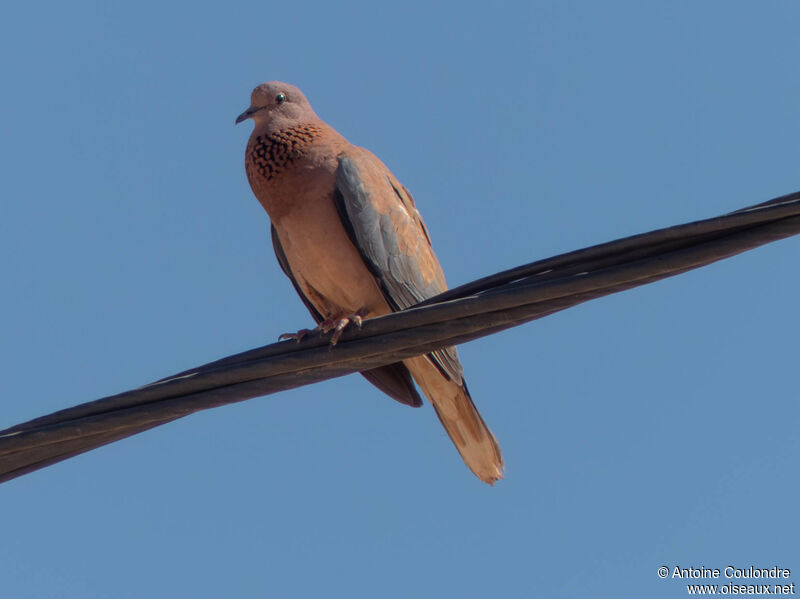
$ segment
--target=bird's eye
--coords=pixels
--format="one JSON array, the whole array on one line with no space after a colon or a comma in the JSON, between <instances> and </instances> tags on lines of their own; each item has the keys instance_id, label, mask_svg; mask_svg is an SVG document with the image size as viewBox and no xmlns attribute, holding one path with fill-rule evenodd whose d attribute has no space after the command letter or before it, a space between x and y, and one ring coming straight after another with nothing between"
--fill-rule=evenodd
<instances>
[{"instance_id":1,"label":"bird's eye","mask_svg":"<svg viewBox=\"0 0 800 599\"><path fill-rule=\"evenodd\" d=\"M286 101L286 95L283 93L278 93L275 98L276 103L281 104Z\"/></svg>"}]
</instances>

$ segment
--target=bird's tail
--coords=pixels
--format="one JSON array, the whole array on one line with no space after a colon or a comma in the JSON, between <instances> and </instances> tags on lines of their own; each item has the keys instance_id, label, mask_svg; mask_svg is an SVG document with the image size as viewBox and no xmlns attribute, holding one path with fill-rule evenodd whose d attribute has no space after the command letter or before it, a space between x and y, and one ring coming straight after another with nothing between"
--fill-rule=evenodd
<instances>
[{"instance_id":1,"label":"bird's tail","mask_svg":"<svg viewBox=\"0 0 800 599\"><path fill-rule=\"evenodd\" d=\"M483 481L491 485L498 479L503 477L503 461L499 444L477 410L463 381L459 384L447 378L425 355L405 361L415 379L431 402L439 419L470 470Z\"/></svg>"}]
</instances>

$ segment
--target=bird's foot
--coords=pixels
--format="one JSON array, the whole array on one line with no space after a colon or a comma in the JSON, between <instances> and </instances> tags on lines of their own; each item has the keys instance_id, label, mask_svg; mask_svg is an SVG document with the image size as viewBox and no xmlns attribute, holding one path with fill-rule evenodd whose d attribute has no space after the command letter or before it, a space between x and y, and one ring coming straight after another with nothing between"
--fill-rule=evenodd
<instances>
[{"instance_id":1,"label":"bird's foot","mask_svg":"<svg viewBox=\"0 0 800 599\"><path fill-rule=\"evenodd\" d=\"M285 333L280 335L278 339L281 340L293 339L298 343L307 335L314 332L314 330L306 329L301 329L294 333Z\"/></svg>"},{"instance_id":2,"label":"bird's foot","mask_svg":"<svg viewBox=\"0 0 800 599\"><path fill-rule=\"evenodd\" d=\"M318 324L313 330L307 329L303 329L299 330L295 333L284 333L279 336L279 340L292 339L299 343L304 338L311 333L318 332L328 333L333 332L330 341L330 346L335 346L338 342L346 327L350 324L354 324L359 328L362 326L363 318L367 311L366 309L360 309L357 312L343 316L327 318Z\"/></svg>"},{"instance_id":3,"label":"bird's foot","mask_svg":"<svg viewBox=\"0 0 800 599\"><path fill-rule=\"evenodd\" d=\"M354 324L359 328L362 326L363 318L366 312L364 308L354 313L336 318L327 318L316 327L326 333L333 331L330 341L330 346L335 346L338 342L346 327L350 324Z\"/></svg>"}]
</instances>

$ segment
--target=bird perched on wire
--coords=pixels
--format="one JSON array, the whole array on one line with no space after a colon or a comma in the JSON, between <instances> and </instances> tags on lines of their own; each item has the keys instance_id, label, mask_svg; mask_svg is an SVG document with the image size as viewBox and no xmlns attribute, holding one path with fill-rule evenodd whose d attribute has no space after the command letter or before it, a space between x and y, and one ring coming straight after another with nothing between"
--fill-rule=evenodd
<instances>
[{"instance_id":1,"label":"bird perched on wire","mask_svg":"<svg viewBox=\"0 0 800 599\"><path fill-rule=\"evenodd\" d=\"M258 85L251 94L251 106L236 119L237 124L250 118L256 123L246 148L245 163L247 176L253 192L270 217L273 245L278 261L322 331L331 333L331 343L335 345L347 325L360 325L363 319L401 310L447 290L444 275L431 246L429 234L409 192L373 153L353 145L318 117L301 91L292 85L274 81ZM503 462L499 445L472 402L455 348L451 347L361 373L373 384L398 401L416 407L422 404L411 377L422 388L467 466L483 481L492 484L503 475ZM282 337L300 338L309 331L303 330Z\"/></svg>"}]
</instances>

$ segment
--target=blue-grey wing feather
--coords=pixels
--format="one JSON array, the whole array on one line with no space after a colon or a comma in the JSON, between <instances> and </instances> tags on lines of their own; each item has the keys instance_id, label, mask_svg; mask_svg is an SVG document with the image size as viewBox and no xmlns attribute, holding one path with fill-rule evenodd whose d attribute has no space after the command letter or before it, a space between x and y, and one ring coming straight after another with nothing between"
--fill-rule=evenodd
<instances>
[{"instance_id":1,"label":"blue-grey wing feather","mask_svg":"<svg viewBox=\"0 0 800 599\"><path fill-rule=\"evenodd\" d=\"M446 290L446 285L439 265L431 248L429 234L414 205L413 199L377 158L364 149L353 155L340 155L336 182L335 201L340 218L344 227L368 268L379 284L386 300L395 311L405 309ZM456 381L462 382L462 369L454 348L445 348L430 354L432 360L445 375Z\"/></svg>"}]
</instances>

